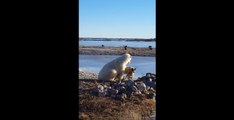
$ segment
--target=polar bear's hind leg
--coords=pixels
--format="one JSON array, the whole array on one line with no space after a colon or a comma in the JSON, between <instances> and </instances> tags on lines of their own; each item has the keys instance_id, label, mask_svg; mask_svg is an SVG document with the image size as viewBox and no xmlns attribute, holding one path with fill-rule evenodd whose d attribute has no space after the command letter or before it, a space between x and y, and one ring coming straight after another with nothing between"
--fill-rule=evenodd
<instances>
[{"instance_id":1,"label":"polar bear's hind leg","mask_svg":"<svg viewBox=\"0 0 234 120\"><path fill-rule=\"evenodd\" d=\"M114 81L117 76L117 72L114 68L113 70L112 68L111 73L109 77L109 80L112 81Z\"/></svg>"},{"instance_id":2,"label":"polar bear's hind leg","mask_svg":"<svg viewBox=\"0 0 234 120\"><path fill-rule=\"evenodd\" d=\"M99 73L99 78L97 79L104 81L114 81L117 75L117 71L114 69L109 70L111 71L106 71L105 74L100 75Z\"/></svg>"}]
</instances>

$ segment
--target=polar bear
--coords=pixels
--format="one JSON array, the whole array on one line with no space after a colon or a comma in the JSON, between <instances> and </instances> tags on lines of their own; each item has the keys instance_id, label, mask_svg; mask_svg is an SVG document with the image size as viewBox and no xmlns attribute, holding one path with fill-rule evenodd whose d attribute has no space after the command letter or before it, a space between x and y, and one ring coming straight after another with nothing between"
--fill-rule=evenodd
<instances>
[{"instance_id":1,"label":"polar bear","mask_svg":"<svg viewBox=\"0 0 234 120\"><path fill-rule=\"evenodd\" d=\"M119 80L119 81L123 79L123 75L125 71L126 67L126 65L130 63L132 58L130 54L126 53L125 54L120 57L119 57L104 65L104 66L100 71L98 75L98 80L109 81L115 81L115 79Z\"/></svg>"}]
</instances>

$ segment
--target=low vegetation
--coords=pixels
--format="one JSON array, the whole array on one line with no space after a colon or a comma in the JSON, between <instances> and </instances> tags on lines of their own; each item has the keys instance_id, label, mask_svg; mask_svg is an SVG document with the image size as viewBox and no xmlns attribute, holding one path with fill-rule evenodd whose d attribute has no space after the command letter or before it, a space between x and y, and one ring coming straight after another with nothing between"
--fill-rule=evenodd
<instances>
[{"instance_id":1,"label":"low vegetation","mask_svg":"<svg viewBox=\"0 0 234 120\"><path fill-rule=\"evenodd\" d=\"M125 101L121 101L113 99L109 97L101 97L90 94L87 94L79 92L79 119L82 120L89 120L93 119L98 120L141 120L144 118L148 118L155 109L156 107L156 101L153 99L146 99L145 96L140 95L129 98L128 97ZM86 92L87 91L91 90L92 86L88 86L91 88L86 88Z\"/></svg>"}]
</instances>

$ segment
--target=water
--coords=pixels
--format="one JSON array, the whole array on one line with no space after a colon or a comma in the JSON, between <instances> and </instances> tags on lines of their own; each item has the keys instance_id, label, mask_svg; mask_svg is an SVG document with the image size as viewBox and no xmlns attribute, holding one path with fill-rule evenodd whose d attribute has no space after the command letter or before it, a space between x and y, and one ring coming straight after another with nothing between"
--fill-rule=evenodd
<instances>
[{"instance_id":1,"label":"water","mask_svg":"<svg viewBox=\"0 0 234 120\"><path fill-rule=\"evenodd\" d=\"M114 59L120 56L118 55L79 55L79 70L82 71L86 72L90 72L98 74L102 67L108 62L109 62ZM156 73L156 57L148 57L132 56L132 60L130 64L126 65L129 66L131 66L136 68L136 72L134 76L136 77L140 77L143 75L144 75L149 72L152 73Z\"/></svg>"},{"instance_id":2,"label":"water","mask_svg":"<svg viewBox=\"0 0 234 120\"><path fill-rule=\"evenodd\" d=\"M113 46L115 47L124 46L126 45L130 47L147 47L152 46L152 48L155 48L156 44L156 42L150 41L147 42L143 41L79 41L79 46L102 46L100 45L109 46Z\"/></svg>"}]
</instances>

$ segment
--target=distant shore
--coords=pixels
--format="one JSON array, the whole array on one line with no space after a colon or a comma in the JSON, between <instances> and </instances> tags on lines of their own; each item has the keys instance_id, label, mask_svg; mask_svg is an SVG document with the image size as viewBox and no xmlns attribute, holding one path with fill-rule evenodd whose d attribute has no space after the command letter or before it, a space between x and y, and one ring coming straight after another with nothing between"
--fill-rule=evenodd
<instances>
[{"instance_id":1,"label":"distant shore","mask_svg":"<svg viewBox=\"0 0 234 120\"><path fill-rule=\"evenodd\" d=\"M127 50L124 49L124 47L108 47L104 46L106 47L96 46L79 46L79 54L82 55L121 55L127 52L129 53L133 56L146 56L155 57L156 55L156 48L152 48L151 50L148 48L143 48L131 47L127 47Z\"/></svg>"},{"instance_id":2,"label":"distant shore","mask_svg":"<svg viewBox=\"0 0 234 120\"><path fill-rule=\"evenodd\" d=\"M147 38L149 39L145 38L79 38L80 41L143 41L147 42L156 41L156 38Z\"/></svg>"}]
</instances>

